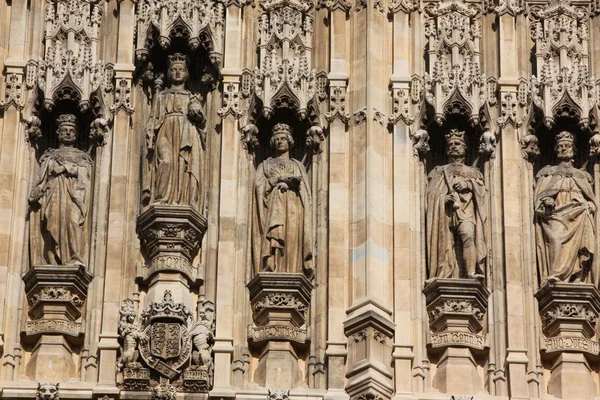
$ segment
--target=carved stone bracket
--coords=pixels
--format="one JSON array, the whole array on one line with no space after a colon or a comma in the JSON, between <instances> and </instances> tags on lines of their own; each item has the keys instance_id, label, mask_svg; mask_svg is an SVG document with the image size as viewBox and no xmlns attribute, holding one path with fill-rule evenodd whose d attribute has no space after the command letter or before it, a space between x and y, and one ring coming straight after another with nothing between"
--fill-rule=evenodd
<instances>
[{"instance_id":1,"label":"carved stone bracket","mask_svg":"<svg viewBox=\"0 0 600 400\"><path fill-rule=\"evenodd\" d=\"M20 111L24 108L25 102L23 91L23 71L19 72L8 72L5 77L4 97L0 102L0 110L7 110L13 108Z\"/></svg>"},{"instance_id":2,"label":"carved stone bracket","mask_svg":"<svg viewBox=\"0 0 600 400\"><path fill-rule=\"evenodd\" d=\"M122 77L117 80L115 89L114 100L113 104L110 107L110 111L114 114L120 111L123 111L129 115L133 115L134 109L131 99L132 81L131 77L130 79Z\"/></svg>"},{"instance_id":3,"label":"carved stone bracket","mask_svg":"<svg viewBox=\"0 0 600 400\"><path fill-rule=\"evenodd\" d=\"M41 266L33 266L24 276L25 288L29 305L29 314L33 320L74 322L80 318L82 309L87 293L87 288L92 279L83 266L69 266L43 265ZM26 332L27 335L52 334L52 333L65 334L64 329L53 329L54 324L46 323L47 329ZM75 336L80 335L77 331Z\"/></svg>"},{"instance_id":4,"label":"carved stone bracket","mask_svg":"<svg viewBox=\"0 0 600 400\"><path fill-rule=\"evenodd\" d=\"M218 115L222 118L232 115L236 119L240 119L244 113L242 109L240 109L240 94L239 92L240 88L240 84L237 82L229 82L224 84L223 101L223 107L218 110Z\"/></svg>"},{"instance_id":5,"label":"carved stone bracket","mask_svg":"<svg viewBox=\"0 0 600 400\"><path fill-rule=\"evenodd\" d=\"M59 400L60 398L59 393L60 395L60 384L56 383L44 382L45 383L39 382L36 392L36 400Z\"/></svg>"},{"instance_id":6,"label":"carved stone bracket","mask_svg":"<svg viewBox=\"0 0 600 400\"><path fill-rule=\"evenodd\" d=\"M202 239L207 228L206 218L189 206L151 205L138 219L138 230L143 250L149 261L148 265L143 269L141 280L146 281L156 273L162 271L179 272L188 279L191 283L195 283L197 279L203 279L197 273L197 269L192 264L194 258L198 252Z\"/></svg>"},{"instance_id":7,"label":"carved stone bracket","mask_svg":"<svg viewBox=\"0 0 600 400\"><path fill-rule=\"evenodd\" d=\"M593 399L596 392L595 384L590 372L590 368L586 356L598 356L600 348L598 341L594 339L598 318L600 314L600 291L592 284L553 282L545 282L535 296L538 300L542 326L544 347L542 356L553 362L550 378L548 382L548 393L561 398Z\"/></svg>"},{"instance_id":8,"label":"carved stone bracket","mask_svg":"<svg viewBox=\"0 0 600 400\"><path fill-rule=\"evenodd\" d=\"M136 60L144 62L148 59L150 50L154 43L154 38L158 37L159 45L164 49L168 48L173 38L181 37L186 38L190 49L195 50L201 45L209 54L210 61L219 69L222 63L223 55L224 15L224 2L215 0L204 1L186 0L163 2L158 2L151 0L135 0L136 10L137 35L136 40Z\"/></svg>"},{"instance_id":9,"label":"carved stone bracket","mask_svg":"<svg viewBox=\"0 0 600 400\"><path fill-rule=\"evenodd\" d=\"M327 8L330 12L339 11L346 13L350 11L351 7L351 5L350 1L346 0L321 0L320 5L323 8Z\"/></svg>"},{"instance_id":10,"label":"carved stone bracket","mask_svg":"<svg viewBox=\"0 0 600 400\"><path fill-rule=\"evenodd\" d=\"M388 6L389 12L394 14L400 12L408 14L419 9L419 2L415 0L393 0Z\"/></svg>"},{"instance_id":11,"label":"carved stone bracket","mask_svg":"<svg viewBox=\"0 0 600 400\"><path fill-rule=\"evenodd\" d=\"M393 389L392 382L391 360L392 354L392 341L394 330L394 324L386 317L372 310L370 310L350 318L344 322L344 331L348 341L348 366L346 391L349 395L351 400L382 399L391 399Z\"/></svg>"},{"instance_id":12,"label":"carved stone bracket","mask_svg":"<svg viewBox=\"0 0 600 400\"><path fill-rule=\"evenodd\" d=\"M298 346L304 347L309 338L306 328L312 285L303 273L283 273L259 272L248 284L253 317L255 327L249 327L249 342L262 347L262 351L257 369L255 373L255 380L263 386L279 385L289 387L295 387L302 382L296 351Z\"/></svg>"},{"instance_id":13,"label":"carved stone bracket","mask_svg":"<svg viewBox=\"0 0 600 400\"><path fill-rule=\"evenodd\" d=\"M488 303L489 291L480 279L447 279L435 278L426 284L423 291L426 297L426 304L431 332L431 351L442 351L433 383L434 387L445 393L452 392L476 392L482 388L482 383L477 372L477 365L471 353L475 350L481 351L485 349L485 337L480 334L484 326ZM463 376L460 383L456 382L455 376Z\"/></svg>"},{"instance_id":14,"label":"carved stone bracket","mask_svg":"<svg viewBox=\"0 0 600 400\"><path fill-rule=\"evenodd\" d=\"M340 119L344 123L348 123L350 116L346 109L346 86L335 86L331 85L330 88L330 102L329 111L325 115L325 117L329 123L330 123L336 119Z\"/></svg>"}]
</instances>

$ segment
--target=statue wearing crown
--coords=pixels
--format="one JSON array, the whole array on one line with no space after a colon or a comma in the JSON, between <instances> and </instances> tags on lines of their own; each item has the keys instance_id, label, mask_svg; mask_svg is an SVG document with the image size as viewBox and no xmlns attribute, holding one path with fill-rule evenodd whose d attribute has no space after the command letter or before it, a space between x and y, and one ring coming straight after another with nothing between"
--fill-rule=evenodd
<instances>
[{"instance_id":1,"label":"statue wearing crown","mask_svg":"<svg viewBox=\"0 0 600 400\"><path fill-rule=\"evenodd\" d=\"M573 160L575 152L574 137L570 132L564 131L557 135L554 149L559 165L543 167L536 176L537 181L534 194L534 205L538 264L541 278L550 282L592 282L597 284L598 279L596 271L592 271L595 243L595 227L594 218L597 208L597 204L592 185L593 181L590 173L573 167Z\"/></svg>"},{"instance_id":2,"label":"statue wearing crown","mask_svg":"<svg viewBox=\"0 0 600 400\"><path fill-rule=\"evenodd\" d=\"M306 170L300 161L290 157L289 152L294 144L291 128L285 124L275 124L269 144L273 150L273 157L268 158L258 166L256 173L255 190L255 208L253 230L253 255L255 271L303 273L310 278L313 274L312 225L312 206L310 188Z\"/></svg>"},{"instance_id":3,"label":"statue wearing crown","mask_svg":"<svg viewBox=\"0 0 600 400\"><path fill-rule=\"evenodd\" d=\"M464 132L453 129L446 136L446 152L448 163L433 169L429 174L426 194L427 204L428 278L483 278L487 249L485 237L485 225L487 217L487 191L482 173L478 169L465 164L466 143Z\"/></svg>"},{"instance_id":4,"label":"statue wearing crown","mask_svg":"<svg viewBox=\"0 0 600 400\"><path fill-rule=\"evenodd\" d=\"M87 258L88 233L87 222L91 191L92 159L88 153L74 147L78 133L77 118L70 114L63 114L57 118L57 128L58 148L48 150L41 157L39 170L29 198L32 210L30 236L32 265L84 265Z\"/></svg>"},{"instance_id":5,"label":"statue wearing crown","mask_svg":"<svg viewBox=\"0 0 600 400\"><path fill-rule=\"evenodd\" d=\"M202 174L203 168L206 119L198 96L185 89L189 76L186 56L177 53L170 56L167 76L170 86L156 95L153 104L152 113L147 130L149 153L148 161L150 171L145 182L145 196L149 197L149 204L190 205L202 213L205 183Z\"/></svg>"}]
</instances>

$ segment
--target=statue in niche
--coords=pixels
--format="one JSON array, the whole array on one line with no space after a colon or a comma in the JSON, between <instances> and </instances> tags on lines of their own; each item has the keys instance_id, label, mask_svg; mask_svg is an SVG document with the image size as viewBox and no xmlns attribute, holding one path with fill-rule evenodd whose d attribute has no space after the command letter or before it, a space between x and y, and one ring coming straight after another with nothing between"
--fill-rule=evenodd
<instances>
[{"instance_id":1,"label":"statue in niche","mask_svg":"<svg viewBox=\"0 0 600 400\"><path fill-rule=\"evenodd\" d=\"M207 307L198 307L198 316L197 320L192 327L190 331L193 346L192 355L192 366L206 367L212 375L213 364L212 357L212 346L214 342L214 310L209 306Z\"/></svg>"},{"instance_id":2,"label":"statue in niche","mask_svg":"<svg viewBox=\"0 0 600 400\"><path fill-rule=\"evenodd\" d=\"M253 229L253 252L255 271L303 273L310 279L313 275L312 231L311 219L312 215L311 194L306 170L300 161L289 157L289 151L295 145L291 129L287 124L275 124L269 144L275 155L266 159L257 167L255 186L255 211Z\"/></svg>"},{"instance_id":3,"label":"statue in niche","mask_svg":"<svg viewBox=\"0 0 600 400\"><path fill-rule=\"evenodd\" d=\"M484 227L487 217L487 192L482 173L476 168L465 165L466 142L464 132L453 129L446 136L447 143L446 152L448 163L433 169L429 174L426 194L427 200L427 231L429 278L475 278L482 279L487 252Z\"/></svg>"},{"instance_id":4,"label":"statue in niche","mask_svg":"<svg viewBox=\"0 0 600 400\"><path fill-rule=\"evenodd\" d=\"M170 86L159 93L155 99L147 133L147 138L150 151L149 156L150 171L149 178L145 185L150 204L191 205L197 210L203 211L204 181L202 176L204 156L206 118L199 97L185 88L189 75L186 56L177 53L170 56L167 76Z\"/></svg>"},{"instance_id":5,"label":"statue in niche","mask_svg":"<svg viewBox=\"0 0 600 400\"><path fill-rule=\"evenodd\" d=\"M32 210L31 219L31 244L32 264L37 265L43 264L60 265L84 265L87 255L88 234L87 221L91 190L92 159L89 154L74 147L78 132L76 116L69 114L63 114L57 118L57 135L59 147L45 152L40 159L40 169L29 198Z\"/></svg>"},{"instance_id":6,"label":"statue in niche","mask_svg":"<svg viewBox=\"0 0 600 400\"><path fill-rule=\"evenodd\" d=\"M557 135L554 148L559 164L542 168L537 175L537 181L534 194L534 203L538 264L542 279L552 282L560 281L567 282L597 282L597 273L590 274L593 263L595 240L595 230L594 215L598 209L592 185L593 181L590 173L573 167L573 160L575 152L574 137L570 132L564 131Z\"/></svg>"}]
</instances>

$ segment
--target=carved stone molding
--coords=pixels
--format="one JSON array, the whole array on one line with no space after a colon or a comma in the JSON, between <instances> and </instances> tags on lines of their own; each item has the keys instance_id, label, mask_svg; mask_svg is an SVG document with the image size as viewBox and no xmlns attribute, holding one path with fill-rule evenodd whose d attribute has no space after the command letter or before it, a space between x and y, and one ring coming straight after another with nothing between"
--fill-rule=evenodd
<instances>
[{"instance_id":1,"label":"carved stone molding","mask_svg":"<svg viewBox=\"0 0 600 400\"><path fill-rule=\"evenodd\" d=\"M239 83L233 82L229 82L224 85L223 100L223 107L218 110L218 115L222 118L232 115L235 119L239 119L243 116L244 112L240 108L239 104L240 98L239 87Z\"/></svg>"},{"instance_id":2,"label":"carved stone molding","mask_svg":"<svg viewBox=\"0 0 600 400\"><path fill-rule=\"evenodd\" d=\"M389 11L392 13L403 12L408 14L419 9L419 2L415 0L393 0L388 6Z\"/></svg>"},{"instance_id":3,"label":"carved stone molding","mask_svg":"<svg viewBox=\"0 0 600 400\"><path fill-rule=\"evenodd\" d=\"M498 5L494 7L494 11L500 16L508 14L514 17L524 12L525 8L522 0L499 0Z\"/></svg>"},{"instance_id":4,"label":"carved stone molding","mask_svg":"<svg viewBox=\"0 0 600 400\"><path fill-rule=\"evenodd\" d=\"M110 111L114 114L122 110L129 115L132 115L134 111L134 108L131 101L132 79L123 78L119 78L116 84L113 104L110 107Z\"/></svg>"},{"instance_id":5,"label":"carved stone molding","mask_svg":"<svg viewBox=\"0 0 600 400\"><path fill-rule=\"evenodd\" d=\"M158 384L152 388L151 400L176 400L177 396L177 392L176 388L172 385L168 384Z\"/></svg>"},{"instance_id":6,"label":"carved stone molding","mask_svg":"<svg viewBox=\"0 0 600 400\"><path fill-rule=\"evenodd\" d=\"M45 10L45 49L44 58L39 60L30 60L27 64L27 73L26 86L31 89L37 85L44 94L44 105L46 109L51 110L58 100L71 100L77 103L82 112L97 107L96 103L103 103L103 93L112 91L113 66L98 59L98 43L105 0L81 1L59 0L49 0Z\"/></svg>"},{"instance_id":7,"label":"carved stone molding","mask_svg":"<svg viewBox=\"0 0 600 400\"><path fill-rule=\"evenodd\" d=\"M325 117L330 123L336 119L340 119L344 123L348 123L350 116L346 110L346 86L331 86L330 91L330 102L329 111L325 115Z\"/></svg>"},{"instance_id":8,"label":"carved stone molding","mask_svg":"<svg viewBox=\"0 0 600 400\"><path fill-rule=\"evenodd\" d=\"M154 37L158 38L158 44L164 49L168 48L173 38L182 37L187 39L187 44L191 50L196 50L200 45L208 52L211 62L219 69L222 63L223 55L224 15L224 2L215 0L204 1L186 0L171 0L158 2L151 0L135 0L136 6L136 60L144 62L148 59L150 49L154 43Z\"/></svg>"},{"instance_id":9,"label":"carved stone molding","mask_svg":"<svg viewBox=\"0 0 600 400\"><path fill-rule=\"evenodd\" d=\"M444 0L438 4L426 9L428 17L425 23L425 33L429 40L429 50L426 56L429 62L430 71L424 75L425 98L435 111L435 119L439 125L443 124L448 114L461 114L469 118L472 125L477 125L480 121L480 112L487 106L493 106L496 101L496 81L492 78L487 78L480 72L480 49L481 27L480 18L481 10L477 5L460 0Z\"/></svg>"},{"instance_id":10,"label":"carved stone molding","mask_svg":"<svg viewBox=\"0 0 600 400\"><path fill-rule=\"evenodd\" d=\"M138 219L138 230L143 250L148 260L148 264L143 270L141 279L147 281L156 273L162 271L178 272L185 276L192 283L204 277L197 276L197 268L192 265L193 261L199 250L203 236L207 228L206 218L189 206L151 205Z\"/></svg>"},{"instance_id":11,"label":"carved stone molding","mask_svg":"<svg viewBox=\"0 0 600 400\"><path fill-rule=\"evenodd\" d=\"M60 388L59 383L53 383L45 382L43 383L39 383L36 392L36 400L59 400L60 398L59 394Z\"/></svg>"},{"instance_id":12,"label":"carved stone molding","mask_svg":"<svg viewBox=\"0 0 600 400\"><path fill-rule=\"evenodd\" d=\"M351 4L350 1L346 0L321 0L320 5L322 8L326 8L331 12L337 11L341 11L345 13L349 12L351 8Z\"/></svg>"},{"instance_id":13,"label":"carved stone molding","mask_svg":"<svg viewBox=\"0 0 600 400\"><path fill-rule=\"evenodd\" d=\"M19 73L11 72L6 75L5 79L4 98L0 102L0 109L5 110L12 108L20 111L24 108L25 102L23 94L23 73Z\"/></svg>"},{"instance_id":14,"label":"carved stone molding","mask_svg":"<svg viewBox=\"0 0 600 400\"><path fill-rule=\"evenodd\" d=\"M555 0L542 7L533 7L530 13L532 38L536 44L537 72L531 79L531 91L534 105L539 108L546 126L550 128L554 125L556 118L563 116L573 116L582 128L589 127L590 112L598 106L598 90L594 78L589 75L589 12L586 8L572 5L569 0Z\"/></svg>"}]
</instances>

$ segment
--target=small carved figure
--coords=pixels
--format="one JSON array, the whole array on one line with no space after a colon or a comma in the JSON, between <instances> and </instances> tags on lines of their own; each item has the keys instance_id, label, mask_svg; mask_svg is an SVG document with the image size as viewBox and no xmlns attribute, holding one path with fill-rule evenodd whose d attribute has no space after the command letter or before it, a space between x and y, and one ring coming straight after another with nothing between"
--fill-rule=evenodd
<instances>
[{"instance_id":1,"label":"small carved figure","mask_svg":"<svg viewBox=\"0 0 600 400\"><path fill-rule=\"evenodd\" d=\"M521 141L521 145L523 157L527 160L532 161L539 157L540 153L538 144L539 142L537 136L531 134L527 134Z\"/></svg>"},{"instance_id":2,"label":"small carved figure","mask_svg":"<svg viewBox=\"0 0 600 400\"><path fill-rule=\"evenodd\" d=\"M312 214L311 196L307 173L301 162L288 156L294 142L290 127L285 124L276 124L273 129L270 144L274 152L274 157L269 157L258 166L255 185L255 208L253 240L253 251L255 271L305 273L310 279L313 275L312 226L311 222Z\"/></svg>"},{"instance_id":3,"label":"small carved figure","mask_svg":"<svg viewBox=\"0 0 600 400\"><path fill-rule=\"evenodd\" d=\"M57 135L60 147L45 152L40 159L40 169L29 198L32 210L31 221L31 255L33 264L68 265L66 264L83 265L87 255L88 234L86 221L90 202L90 180L92 168L92 159L87 153L74 147L78 132L76 116L65 113L57 118Z\"/></svg>"},{"instance_id":4,"label":"small carved figure","mask_svg":"<svg viewBox=\"0 0 600 400\"><path fill-rule=\"evenodd\" d=\"M125 367L133 367L137 365L139 357L138 348L139 343L146 340L146 336L142 330L134 323L135 319L135 310L133 301L130 299L124 299L120 312L120 319L118 329L118 334L123 340L123 348L119 365L120 370Z\"/></svg>"},{"instance_id":5,"label":"small carved figure","mask_svg":"<svg viewBox=\"0 0 600 400\"><path fill-rule=\"evenodd\" d=\"M446 135L448 164L436 167L428 176L427 195L427 231L429 278L483 278L484 266L487 254L484 226L487 218L487 191L482 174L478 169L464 164L466 148L464 132L453 129Z\"/></svg>"},{"instance_id":6,"label":"small carved figure","mask_svg":"<svg viewBox=\"0 0 600 400\"><path fill-rule=\"evenodd\" d=\"M149 181L145 182L145 196L149 198L150 204L164 204L191 205L198 210L202 210L203 206L205 183L202 175L204 154L205 130L206 120L199 97L185 88L189 76L186 57L179 53L169 56L168 78L170 87L160 92L154 102L152 114L146 134L149 150Z\"/></svg>"},{"instance_id":7,"label":"small carved figure","mask_svg":"<svg viewBox=\"0 0 600 400\"><path fill-rule=\"evenodd\" d=\"M419 157L424 158L430 150L429 141L429 135L427 131L423 129L418 129L415 133L412 138L413 144L413 151L414 155Z\"/></svg>"},{"instance_id":8,"label":"small carved figure","mask_svg":"<svg viewBox=\"0 0 600 400\"><path fill-rule=\"evenodd\" d=\"M487 157L493 157L496 147L496 141L497 143L496 137L494 133L490 131L484 131L481 136L478 152L483 155Z\"/></svg>"},{"instance_id":9,"label":"small carved figure","mask_svg":"<svg viewBox=\"0 0 600 400\"><path fill-rule=\"evenodd\" d=\"M36 394L36 400L59 400L59 383L38 383L38 386Z\"/></svg>"},{"instance_id":10,"label":"small carved figure","mask_svg":"<svg viewBox=\"0 0 600 400\"><path fill-rule=\"evenodd\" d=\"M192 364L199 366L206 366L211 373L213 368L212 353L212 346L214 342L214 310L212 305L208 304L202 307L198 306L198 318L192 327L190 332L193 344L192 357Z\"/></svg>"},{"instance_id":11,"label":"small carved figure","mask_svg":"<svg viewBox=\"0 0 600 400\"><path fill-rule=\"evenodd\" d=\"M595 244L595 227L594 218L597 208L597 203L592 186L593 182L591 175L587 172L573 167L573 160L575 151L573 134L564 130L558 134L554 148L559 164L542 168L537 175L537 182L534 195L534 205L536 230L538 265L541 277L547 281L582 282L597 282L597 273L590 274L593 263Z\"/></svg>"}]
</instances>

